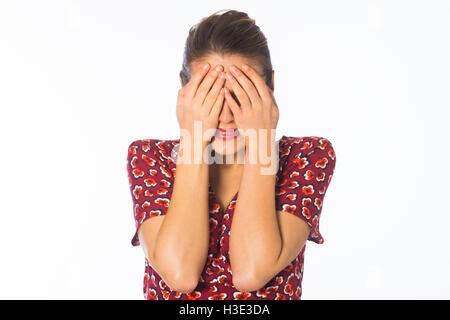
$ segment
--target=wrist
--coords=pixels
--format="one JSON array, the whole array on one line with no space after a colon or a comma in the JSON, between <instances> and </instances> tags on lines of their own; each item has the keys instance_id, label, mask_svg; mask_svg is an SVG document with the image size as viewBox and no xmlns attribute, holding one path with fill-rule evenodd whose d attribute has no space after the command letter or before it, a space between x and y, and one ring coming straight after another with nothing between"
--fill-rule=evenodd
<instances>
[{"instance_id":1,"label":"wrist","mask_svg":"<svg viewBox=\"0 0 450 320\"><path fill-rule=\"evenodd\" d=\"M180 137L179 152L178 150L177 164L207 164L204 157L205 151L209 145L209 141L204 141L200 139L194 139L191 137L184 137Z\"/></svg>"},{"instance_id":2,"label":"wrist","mask_svg":"<svg viewBox=\"0 0 450 320\"><path fill-rule=\"evenodd\" d=\"M253 137L250 140L250 137L246 136L245 149L245 156L246 164L249 160L251 164L256 164L269 165L269 159L272 161L278 161L278 151L277 142L275 139L275 132L266 135Z\"/></svg>"}]
</instances>

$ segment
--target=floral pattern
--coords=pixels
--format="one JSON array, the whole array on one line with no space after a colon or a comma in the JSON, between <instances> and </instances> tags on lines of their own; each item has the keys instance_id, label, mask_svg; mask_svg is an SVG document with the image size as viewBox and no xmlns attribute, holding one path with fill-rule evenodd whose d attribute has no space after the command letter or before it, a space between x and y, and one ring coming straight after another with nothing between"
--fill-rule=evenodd
<instances>
[{"instance_id":1,"label":"floral pattern","mask_svg":"<svg viewBox=\"0 0 450 320\"><path fill-rule=\"evenodd\" d=\"M237 193L223 213L209 184L210 246L206 263L198 284L194 291L187 293L172 291L152 267L150 262L146 257L143 287L144 299L151 300L296 300L301 299L304 264L305 244L297 256L287 267L282 270L261 289L251 292L240 292L232 285L232 272L228 253L230 228L237 199ZM324 198L334 172L336 157L331 143L328 139L320 137L291 137L283 136L279 141L279 167L276 179L276 210L288 212L307 222L311 229L308 240L321 245L324 241L319 229L319 224ZM129 184L133 205L133 212L136 230L131 242L133 246L140 246L137 231L143 222L152 217L165 215L169 206L176 172L176 158L180 140L143 139L132 142L128 147L127 166Z\"/></svg>"}]
</instances>

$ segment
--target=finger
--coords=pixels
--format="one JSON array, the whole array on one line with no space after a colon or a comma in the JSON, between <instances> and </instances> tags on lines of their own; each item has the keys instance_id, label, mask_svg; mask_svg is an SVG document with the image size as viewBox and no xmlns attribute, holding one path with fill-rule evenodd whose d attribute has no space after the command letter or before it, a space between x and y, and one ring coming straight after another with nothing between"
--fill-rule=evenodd
<instances>
[{"instance_id":1,"label":"finger","mask_svg":"<svg viewBox=\"0 0 450 320\"><path fill-rule=\"evenodd\" d=\"M247 65L242 65L242 69L245 74L253 83L259 95L264 102L270 101L270 93L268 92L270 88L267 85L264 79L252 68Z\"/></svg>"},{"instance_id":2,"label":"finger","mask_svg":"<svg viewBox=\"0 0 450 320\"><path fill-rule=\"evenodd\" d=\"M234 93L239 101L242 109L251 108L251 102L247 94L237 81L231 74L227 72L226 76L232 88Z\"/></svg>"},{"instance_id":3,"label":"finger","mask_svg":"<svg viewBox=\"0 0 450 320\"><path fill-rule=\"evenodd\" d=\"M206 63L199 72L194 75L193 76L186 85L186 89L183 90L184 94L185 95L187 99L192 100L195 95L199 85L205 76L208 72L210 67L209 63Z\"/></svg>"},{"instance_id":4,"label":"finger","mask_svg":"<svg viewBox=\"0 0 450 320\"><path fill-rule=\"evenodd\" d=\"M202 80L195 94L194 99L197 103L198 102L203 105L206 97L215 81L219 73L222 69L222 66L219 65L215 68L210 70Z\"/></svg>"},{"instance_id":5,"label":"finger","mask_svg":"<svg viewBox=\"0 0 450 320\"><path fill-rule=\"evenodd\" d=\"M222 87L219 92L219 94L215 103L211 110L210 116L214 118L214 119L218 119L219 116L223 106L223 104L225 97L224 89Z\"/></svg>"},{"instance_id":6,"label":"finger","mask_svg":"<svg viewBox=\"0 0 450 320\"><path fill-rule=\"evenodd\" d=\"M236 118L237 122L239 122L241 118L243 112L241 108L234 99L231 95L229 90L226 88L224 88L225 95L225 99L227 102L232 112L234 117Z\"/></svg>"},{"instance_id":7,"label":"finger","mask_svg":"<svg viewBox=\"0 0 450 320\"><path fill-rule=\"evenodd\" d=\"M257 90L251 80L240 70L235 66L233 64L230 68L232 74L242 88L243 88L250 100L252 105L255 106L260 105L261 98Z\"/></svg>"},{"instance_id":8,"label":"finger","mask_svg":"<svg viewBox=\"0 0 450 320\"><path fill-rule=\"evenodd\" d=\"M208 111L208 115L217 99L221 89L224 83L225 76L223 72L221 72L220 76L216 78L216 80L212 88L207 95L203 104Z\"/></svg>"}]
</instances>

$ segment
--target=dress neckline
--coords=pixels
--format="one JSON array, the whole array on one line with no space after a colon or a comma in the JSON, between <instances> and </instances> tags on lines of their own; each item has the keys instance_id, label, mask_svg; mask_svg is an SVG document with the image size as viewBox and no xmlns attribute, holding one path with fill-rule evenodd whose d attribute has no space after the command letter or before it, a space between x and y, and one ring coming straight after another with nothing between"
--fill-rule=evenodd
<instances>
[{"instance_id":1,"label":"dress neckline","mask_svg":"<svg viewBox=\"0 0 450 320\"><path fill-rule=\"evenodd\" d=\"M211 195L213 199L219 206L220 213L224 214L228 212L229 209L232 202L237 199L237 198L239 191L236 192L232 199L227 205L225 208L225 211L222 212L222 209L213 189L212 188L210 183L208 183L209 192Z\"/></svg>"}]
</instances>

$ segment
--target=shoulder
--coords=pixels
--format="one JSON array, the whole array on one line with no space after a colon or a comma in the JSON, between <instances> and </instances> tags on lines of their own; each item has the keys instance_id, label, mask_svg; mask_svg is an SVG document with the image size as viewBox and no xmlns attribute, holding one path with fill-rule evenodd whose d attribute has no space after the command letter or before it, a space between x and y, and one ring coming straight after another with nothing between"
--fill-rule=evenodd
<instances>
[{"instance_id":1,"label":"shoulder","mask_svg":"<svg viewBox=\"0 0 450 320\"><path fill-rule=\"evenodd\" d=\"M327 163L332 163L333 167L336 158L333 146L330 140L324 137L314 136L297 137L287 136L283 136L280 140L279 144L280 162L285 162L285 165L296 164L301 168L315 161L316 162L320 160ZM316 166L320 164L314 163Z\"/></svg>"},{"instance_id":2,"label":"shoulder","mask_svg":"<svg viewBox=\"0 0 450 320\"><path fill-rule=\"evenodd\" d=\"M128 147L128 153L132 154L145 153L150 153L158 155L158 156L167 157L167 153L169 156L172 150L179 142L179 140L172 140L150 139L139 139L141 140L136 140L130 143Z\"/></svg>"},{"instance_id":3,"label":"shoulder","mask_svg":"<svg viewBox=\"0 0 450 320\"><path fill-rule=\"evenodd\" d=\"M324 137L314 136L297 137L287 136L283 136L280 140L280 149L282 144L286 149L290 149L295 148L293 149L304 151L302 152L309 151L313 150L317 148L322 150L327 149L332 149L332 144L330 140Z\"/></svg>"},{"instance_id":4,"label":"shoulder","mask_svg":"<svg viewBox=\"0 0 450 320\"><path fill-rule=\"evenodd\" d=\"M173 154L174 149L179 143L179 139L175 140L149 139L139 139L130 143L128 147L128 161L132 161L134 159L141 159L147 162L151 159L161 165L168 166L174 165Z\"/></svg>"}]
</instances>

